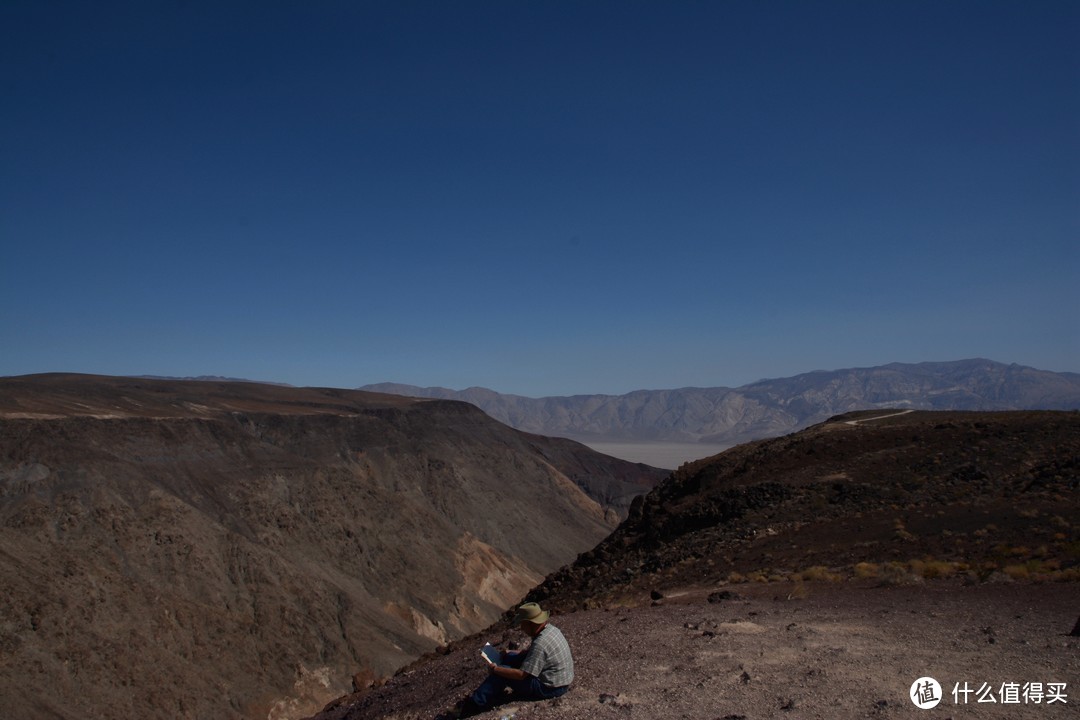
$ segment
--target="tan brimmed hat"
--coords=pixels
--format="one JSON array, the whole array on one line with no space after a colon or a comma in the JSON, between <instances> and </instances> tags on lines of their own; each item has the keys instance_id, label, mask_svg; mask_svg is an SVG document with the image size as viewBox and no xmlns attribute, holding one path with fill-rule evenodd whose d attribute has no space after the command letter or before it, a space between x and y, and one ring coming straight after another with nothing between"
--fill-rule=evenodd
<instances>
[{"instance_id":1,"label":"tan brimmed hat","mask_svg":"<svg viewBox=\"0 0 1080 720\"><path fill-rule=\"evenodd\" d=\"M514 623L528 622L533 624L540 625L548 621L550 613L542 610L538 603L525 603L519 607L514 619Z\"/></svg>"}]
</instances>

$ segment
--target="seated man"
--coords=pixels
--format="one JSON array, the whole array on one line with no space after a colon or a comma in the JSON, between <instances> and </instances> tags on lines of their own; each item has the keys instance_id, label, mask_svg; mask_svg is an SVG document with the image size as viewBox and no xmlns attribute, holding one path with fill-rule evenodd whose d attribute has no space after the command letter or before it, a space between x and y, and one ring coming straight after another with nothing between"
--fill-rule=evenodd
<instances>
[{"instance_id":1,"label":"seated man","mask_svg":"<svg viewBox=\"0 0 1080 720\"><path fill-rule=\"evenodd\" d=\"M500 666L488 661L490 675L471 695L442 718L462 718L485 711L497 704L506 688L510 688L515 699L530 700L552 699L564 695L574 677L573 661L569 645L561 631L548 622L550 615L535 603L526 603L518 608L514 621L532 641L527 651L520 653L506 653Z\"/></svg>"}]
</instances>

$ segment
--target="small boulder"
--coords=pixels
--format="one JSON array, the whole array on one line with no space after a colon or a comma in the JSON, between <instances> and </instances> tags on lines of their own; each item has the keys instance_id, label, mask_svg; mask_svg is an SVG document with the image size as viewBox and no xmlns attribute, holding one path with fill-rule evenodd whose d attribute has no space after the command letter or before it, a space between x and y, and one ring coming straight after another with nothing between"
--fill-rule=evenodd
<instances>
[{"instance_id":1,"label":"small boulder","mask_svg":"<svg viewBox=\"0 0 1080 720\"><path fill-rule=\"evenodd\" d=\"M726 600L738 599L738 595L730 591L725 590L711 593L707 599L710 604L714 604Z\"/></svg>"}]
</instances>

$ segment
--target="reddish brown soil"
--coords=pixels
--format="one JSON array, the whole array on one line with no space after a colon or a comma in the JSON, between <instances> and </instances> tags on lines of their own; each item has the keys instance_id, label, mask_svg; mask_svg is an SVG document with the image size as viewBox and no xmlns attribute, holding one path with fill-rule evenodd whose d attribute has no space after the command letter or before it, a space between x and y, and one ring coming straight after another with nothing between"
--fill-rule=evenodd
<instances>
[{"instance_id":1,"label":"reddish brown soil","mask_svg":"<svg viewBox=\"0 0 1080 720\"><path fill-rule=\"evenodd\" d=\"M1080 638L1067 636L1080 609L1078 584L991 583L968 585L952 580L888 587L868 583L766 583L677 590L656 604L641 596L638 606L570 613L552 619L566 634L575 652L577 675L572 691L559 700L534 703L513 702L478 716L483 720L512 716L517 720L591 720L601 718L660 720L906 718L983 718L990 720L1074 718L1080 699ZM413 666L368 695L345 698L337 708L316 717L320 720L415 720L432 717L484 679L475 639ZM1065 703L1001 704L1002 683L1065 683ZM925 675L936 678L946 695L937 709L920 711L907 697L912 682ZM965 683L976 692L986 682L999 703L978 703L974 692L966 704L954 702L952 688ZM719 589L734 593L734 597L709 603L708 596ZM511 636L495 633L485 639L498 640Z\"/></svg>"}]
</instances>

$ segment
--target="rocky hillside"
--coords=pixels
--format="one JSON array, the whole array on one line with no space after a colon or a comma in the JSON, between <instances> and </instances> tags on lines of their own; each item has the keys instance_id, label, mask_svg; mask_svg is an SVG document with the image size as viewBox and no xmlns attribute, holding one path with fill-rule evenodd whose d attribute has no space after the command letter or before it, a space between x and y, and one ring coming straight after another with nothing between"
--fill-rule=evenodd
<instances>
[{"instance_id":1,"label":"rocky hillside","mask_svg":"<svg viewBox=\"0 0 1080 720\"><path fill-rule=\"evenodd\" d=\"M638 391L619 396L597 395L533 398L501 394L478 387L462 391L391 384L368 385L363 389L419 397L433 397L469 401L502 422L526 431L590 441L680 442L728 445L786 434L848 411L886 407L931 410L969 410L1080 409L1080 375L1045 371L984 360L967 360L954 362L885 365L879 367L813 372L784 379L765 380L735 389L725 387Z\"/></svg>"},{"instance_id":2,"label":"rocky hillside","mask_svg":"<svg viewBox=\"0 0 1080 720\"><path fill-rule=\"evenodd\" d=\"M565 609L612 602L622 594L666 589L683 584L776 579L870 577L902 581L925 576L964 576L983 581L993 575L1080 579L1080 412L937 413L873 411L847 414L789 436L746 444L712 458L689 464L632 506L629 518L608 538L530 593L530 597Z\"/></svg>"},{"instance_id":3,"label":"rocky hillside","mask_svg":"<svg viewBox=\"0 0 1080 720\"><path fill-rule=\"evenodd\" d=\"M916 710L906 695L915 678L933 673L948 690L961 681L1023 682L1053 675L1075 693L1078 643L1064 636L1075 621L1080 562L1080 412L975 413L874 411L842 415L793 435L751 443L684 467L633 506L630 515L610 537L540 584L526 597L554 610L575 651L578 676L570 693L554 702L519 703L481 715L480 720L511 714L524 720L582 719L597 717L660 718L900 717ZM341 698L311 720L420 720L459 699L484 677L475 655L481 639L470 638L417 662L375 690ZM1010 717L1067 717L1076 711L1067 704L992 709ZM503 618L482 635L494 642L518 639ZM957 717L975 710L952 703Z\"/></svg>"},{"instance_id":4,"label":"rocky hillside","mask_svg":"<svg viewBox=\"0 0 1080 720\"><path fill-rule=\"evenodd\" d=\"M533 436L504 427L468 404L325 389L300 389L248 383L182 382L78 376L0 378L0 688L8 715L21 718L146 717L282 718L299 716L352 687L352 674L382 675L441 643L481 628L547 574L603 538L625 512L631 498L656 484L661 472L599 455L576 443Z\"/></svg>"}]
</instances>

